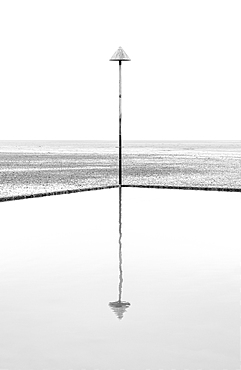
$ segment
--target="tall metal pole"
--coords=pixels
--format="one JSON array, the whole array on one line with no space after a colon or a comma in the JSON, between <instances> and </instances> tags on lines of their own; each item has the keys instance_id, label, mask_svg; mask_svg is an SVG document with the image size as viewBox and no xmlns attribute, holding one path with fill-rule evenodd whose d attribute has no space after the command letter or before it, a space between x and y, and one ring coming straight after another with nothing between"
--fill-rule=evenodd
<instances>
[{"instance_id":1,"label":"tall metal pole","mask_svg":"<svg viewBox=\"0 0 241 370\"><path fill-rule=\"evenodd\" d=\"M120 46L119 49L115 52L110 61L119 61L119 290L118 301L110 302L109 305L115 313L119 319L123 319L123 314L130 305L130 303L125 301L121 301L123 282L122 259L122 125L121 127L122 121L122 78L121 71L122 61L130 61L130 59Z\"/></svg>"},{"instance_id":2,"label":"tall metal pole","mask_svg":"<svg viewBox=\"0 0 241 370\"><path fill-rule=\"evenodd\" d=\"M122 185L122 129L121 125L122 117L122 82L121 69L121 65L122 63L119 59L119 187L123 186Z\"/></svg>"},{"instance_id":3,"label":"tall metal pole","mask_svg":"<svg viewBox=\"0 0 241 370\"><path fill-rule=\"evenodd\" d=\"M119 61L119 187L123 186L122 185L122 126L121 128L122 120L122 80L121 71L122 61L130 61L130 59L123 49L120 46L119 48L114 54L110 60L111 61Z\"/></svg>"}]
</instances>

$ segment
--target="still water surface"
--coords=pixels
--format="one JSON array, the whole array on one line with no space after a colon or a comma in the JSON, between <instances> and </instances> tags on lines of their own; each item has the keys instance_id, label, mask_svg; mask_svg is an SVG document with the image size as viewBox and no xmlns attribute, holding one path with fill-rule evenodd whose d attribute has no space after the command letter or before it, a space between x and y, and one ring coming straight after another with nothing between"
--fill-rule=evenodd
<instances>
[{"instance_id":1,"label":"still water surface","mask_svg":"<svg viewBox=\"0 0 241 370\"><path fill-rule=\"evenodd\" d=\"M239 194L229 193L124 188L122 192L122 210L120 219L119 189L115 189L2 203L0 219L1 224L0 295L0 369L18 370L56 370L79 369L119 370L170 369L237 370L240 364L240 223L238 218L241 202ZM118 301L130 303L118 307Z\"/></svg>"}]
</instances>

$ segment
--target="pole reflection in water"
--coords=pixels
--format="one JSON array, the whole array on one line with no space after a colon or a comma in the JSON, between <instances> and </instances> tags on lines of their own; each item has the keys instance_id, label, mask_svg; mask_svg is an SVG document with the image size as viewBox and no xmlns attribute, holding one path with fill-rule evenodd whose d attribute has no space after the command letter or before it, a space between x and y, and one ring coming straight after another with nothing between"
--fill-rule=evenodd
<instances>
[{"instance_id":1,"label":"pole reflection in water","mask_svg":"<svg viewBox=\"0 0 241 370\"><path fill-rule=\"evenodd\" d=\"M118 319L122 319L124 314L129 306L130 306L130 303L125 301L121 300L123 284L123 280L122 259L122 188L123 187L119 186L119 297L118 301L112 302L109 303L109 305L118 318Z\"/></svg>"}]
</instances>

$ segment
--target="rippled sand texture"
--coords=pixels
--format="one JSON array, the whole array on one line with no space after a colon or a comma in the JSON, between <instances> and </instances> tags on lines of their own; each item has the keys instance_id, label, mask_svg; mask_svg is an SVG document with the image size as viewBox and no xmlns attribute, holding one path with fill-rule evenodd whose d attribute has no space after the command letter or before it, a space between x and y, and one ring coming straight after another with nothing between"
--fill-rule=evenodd
<instances>
[{"instance_id":1,"label":"rippled sand texture","mask_svg":"<svg viewBox=\"0 0 241 370\"><path fill-rule=\"evenodd\" d=\"M66 142L60 141L42 142L0 142L0 185L1 197L21 195L45 192L57 191L113 185L117 184L117 156L115 143L101 142Z\"/></svg>"},{"instance_id":2,"label":"rippled sand texture","mask_svg":"<svg viewBox=\"0 0 241 370\"><path fill-rule=\"evenodd\" d=\"M124 172L125 176L124 181L125 184L146 185L151 185L209 187L218 187L241 188L241 141L213 141L207 142L195 141L165 142L153 142L152 145L139 145L138 150L130 142L126 146L126 154L124 158Z\"/></svg>"},{"instance_id":3,"label":"rippled sand texture","mask_svg":"<svg viewBox=\"0 0 241 370\"><path fill-rule=\"evenodd\" d=\"M0 144L0 187L1 197L65 190L112 185L118 185L118 151L117 142L97 141L3 141ZM128 141L123 143L123 183L127 185L155 185L241 188L241 141L183 142L167 141L163 142L157 141L144 141L140 142Z\"/></svg>"}]
</instances>

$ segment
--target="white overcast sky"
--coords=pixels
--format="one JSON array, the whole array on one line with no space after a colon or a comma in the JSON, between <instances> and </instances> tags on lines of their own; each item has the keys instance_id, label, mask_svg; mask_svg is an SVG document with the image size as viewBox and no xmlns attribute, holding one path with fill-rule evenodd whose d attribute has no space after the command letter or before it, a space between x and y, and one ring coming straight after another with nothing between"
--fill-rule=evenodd
<instances>
[{"instance_id":1,"label":"white overcast sky","mask_svg":"<svg viewBox=\"0 0 241 370\"><path fill-rule=\"evenodd\" d=\"M150 0L146 1L128 0L117 1L97 0L0 0L0 109L1 139L118 139L118 62L109 62L110 57L121 45L132 61L123 63L123 139L189 140L196 139L241 139L241 0Z\"/></svg>"}]
</instances>

